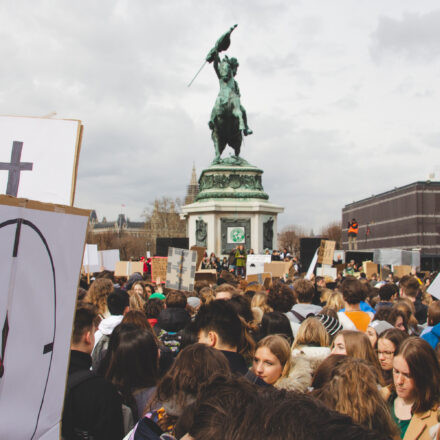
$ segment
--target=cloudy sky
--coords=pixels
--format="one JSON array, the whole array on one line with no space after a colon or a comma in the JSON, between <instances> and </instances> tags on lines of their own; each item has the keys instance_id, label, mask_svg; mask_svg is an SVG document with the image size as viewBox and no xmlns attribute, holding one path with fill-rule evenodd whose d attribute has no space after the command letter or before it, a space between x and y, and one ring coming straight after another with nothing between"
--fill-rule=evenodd
<instances>
[{"instance_id":1,"label":"cloudy sky","mask_svg":"<svg viewBox=\"0 0 440 440\"><path fill-rule=\"evenodd\" d=\"M237 78L253 135L246 138L241 155L264 170L263 185L272 202L286 207L279 219L280 227L295 223L318 232L321 226L340 218L343 205L418 180L426 180L431 172L440 180L440 3L436 0L333 0L219 0L133 0L79 1L55 0L11 1L0 1L0 114L42 116L55 111L56 117L82 119L85 128L78 174L76 206L96 209L99 217L115 218L122 209L133 220L139 219L143 210L158 196L184 197L194 162L198 173L210 164L214 153L207 122L218 91L218 80L208 64L190 88L186 87L218 37L237 22L228 55L237 57L240 63Z\"/></svg>"}]
</instances>

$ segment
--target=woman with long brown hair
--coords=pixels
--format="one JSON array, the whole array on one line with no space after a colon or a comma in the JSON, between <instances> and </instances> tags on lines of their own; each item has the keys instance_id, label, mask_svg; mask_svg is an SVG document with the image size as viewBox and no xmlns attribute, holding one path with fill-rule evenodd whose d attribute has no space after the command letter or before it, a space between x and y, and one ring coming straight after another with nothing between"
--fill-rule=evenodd
<instances>
[{"instance_id":1,"label":"woman with long brown hair","mask_svg":"<svg viewBox=\"0 0 440 440\"><path fill-rule=\"evenodd\" d=\"M399 427L401 432L401 438L405 440L431 440L430 429L438 423L437 415L440 399L440 368L438 359L434 351L426 341L417 337L409 337L401 343L394 357L393 364L393 385L388 388L391 393L388 399L392 416Z\"/></svg>"},{"instance_id":2,"label":"woman with long brown hair","mask_svg":"<svg viewBox=\"0 0 440 440\"><path fill-rule=\"evenodd\" d=\"M90 303L94 305L98 308L98 312L101 319L108 318L110 315L107 305L107 298L109 294L113 292L114 288L111 280L106 278L97 278L91 285L84 299L85 301Z\"/></svg>"},{"instance_id":3,"label":"woman with long brown hair","mask_svg":"<svg viewBox=\"0 0 440 440\"><path fill-rule=\"evenodd\" d=\"M331 379L320 388L312 392L312 395L325 403L329 408L350 416L355 422L371 430L388 435L391 438L397 439L399 435L398 429L393 421L389 410L378 389L377 375L370 363L364 360L348 357L336 364L330 375Z\"/></svg>"},{"instance_id":4,"label":"woman with long brown hair","mask_svg":"<svg viewBox=\"0 0 440 440\"><path fill-rule=\"evenodd\" d=\"M332 344L332 354L340 354L347 355L353 358L366 360L372 365L377 375L378 383L383 384L382 371L376 354L373 349L370 341L366 334L362 332L351 330L342 330L337 335Z\"/></svg>"}]
</instances>

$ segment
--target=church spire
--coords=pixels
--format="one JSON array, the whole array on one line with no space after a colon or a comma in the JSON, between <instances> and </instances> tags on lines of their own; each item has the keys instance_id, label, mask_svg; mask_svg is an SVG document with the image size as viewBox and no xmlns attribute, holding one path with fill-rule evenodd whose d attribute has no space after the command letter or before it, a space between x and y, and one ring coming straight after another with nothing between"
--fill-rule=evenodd
<instances>
[{"instance_id":1,"label":"church spire","mask_svg":"<svg viewBox=\"0 0 440 440\"><path fill-rule=\"evenodd\" d=\"M190 183L187 187L187 193L185 199L185 205L189 204L194 203L196 197L199 191L199 186L197 181L197 177L196 170L194 162L193 165Z\"/></svg>"}]
</instances>

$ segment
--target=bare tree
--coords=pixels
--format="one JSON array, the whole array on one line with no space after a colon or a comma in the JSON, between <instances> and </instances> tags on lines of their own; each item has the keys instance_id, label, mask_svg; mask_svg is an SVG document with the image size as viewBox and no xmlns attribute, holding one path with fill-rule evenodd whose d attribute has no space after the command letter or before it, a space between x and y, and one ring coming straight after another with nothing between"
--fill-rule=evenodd
<instances>
[{"instance_id":1,"label":"bare tree","mask_svg":"<svg viewBox=\"0 0 440 440\"><path fill-rule=\"evenodd\" d=\"M300 238L308 236L304 228L300 226L296 225L287 225L278 235L278 243L281 248L286 248L294 255L299 254L300 244Z\"/></svg>"},{"instance_id":2,"label":"bare tree","mask_svg":"<svg viewBox=\"0 0 440 440\"><path fill-rule=\"evenodd\" d=\"M333 221L323 227L322 226L321 233L322 237L328 238L326 239L332 240L336 242L336 249L341 249L341 245L342 231L341 222L337 221Z\"/></svg>"}]
</instances>

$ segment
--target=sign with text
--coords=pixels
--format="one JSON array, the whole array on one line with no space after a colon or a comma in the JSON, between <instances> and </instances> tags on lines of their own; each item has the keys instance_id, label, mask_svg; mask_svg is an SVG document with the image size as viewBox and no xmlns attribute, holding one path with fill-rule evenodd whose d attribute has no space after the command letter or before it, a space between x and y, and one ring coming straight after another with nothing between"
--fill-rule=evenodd
<instances>
[{"instance_id":1,"label":"sign with text","mask_svg":"<svg viewBox=\"0 0 440 440\"><path fill-rule=\"evenodd\" d=\"M412 270L412 267L408 265L394 265L393 268L393 274L396 276L400 278L404 276L405 275L410 275Z\"/></svg>"},{"instance_id":2,"label":"sign with text","mask_svg":"<svg viewBox=\"0 0 440 440\"><path fill-rule=\"evenodd\" d=\"M325 265L332 265L333 261L335 247L336 243L335 241L327 240L321 240L321 244L318 250L318 258L317 263Z\"/></svg>"},{"instance_id":3,"label":"sign with text","mask_svg":"<svg viewBox=\"0 0 440 440\"><path fill-rule=\"evenodd\" d=\"M210 285L216 284L217 280L217 271L214 269L207 269L203 270L200 270L196 271L195 276L195 282L200 281L207 281Z\"/></svg>"},{"instance_id":4,"label":"sign with text","mask_svg":"<svg viewBox=\"0 0 440 440\"><path fill-rule=\"evenodd\" d=\"M197 252L189 250L170 247L168 251L168 258L166 280L165 288L166 287L171 289L189 291L190 292L194 290L194 284L197 259Z\"/></svg>"},{"instance_id":5,"label":"sign with text","mask_svg":"<svg viewBox=\"0 0 440 440\"><path fill-rule=\"evenodd\" d=\"M367 261L362 263L363 272L366 274L367 279L370 279L373 274L379 275L378 274L378 266L377 264L370 261Z\"/></svg>"},{"instance_id":6,"label":"sign with text","mask_svg":"<svg viewBox=\"0 0 440 440\"><path fill-rule=\"evenodd\" d=\"M202 261L206 251L206 249L205 247L197 246L193 246L189 249L197 252L197 261L196 265L197 269L199 269L201 265Z\"/></svg>"},{"instance_id":7,"label":"sign with text","mask_svg":"<svg viewBox=\"0 0 440 440\"><path fill-rule=\"evenodd\" d=\"M165 283L167 274L167 267L168 257L153 257L151 261L151 278L154 283L159 277L161 282L161 283Z\"/></svg>"},{"instance_id":8,"label":"sign with text","mask_svg":"<svg viewBox=\"0 0 440 440\"><path fill-rule=\"evenodd\" d=\"M76 120L66 120L26 117L0 116L0 193L37 200L44 202L68 205L73 205L74 200L79 154L82 132L81 122Z\"/></svg>"}]
</instances>

